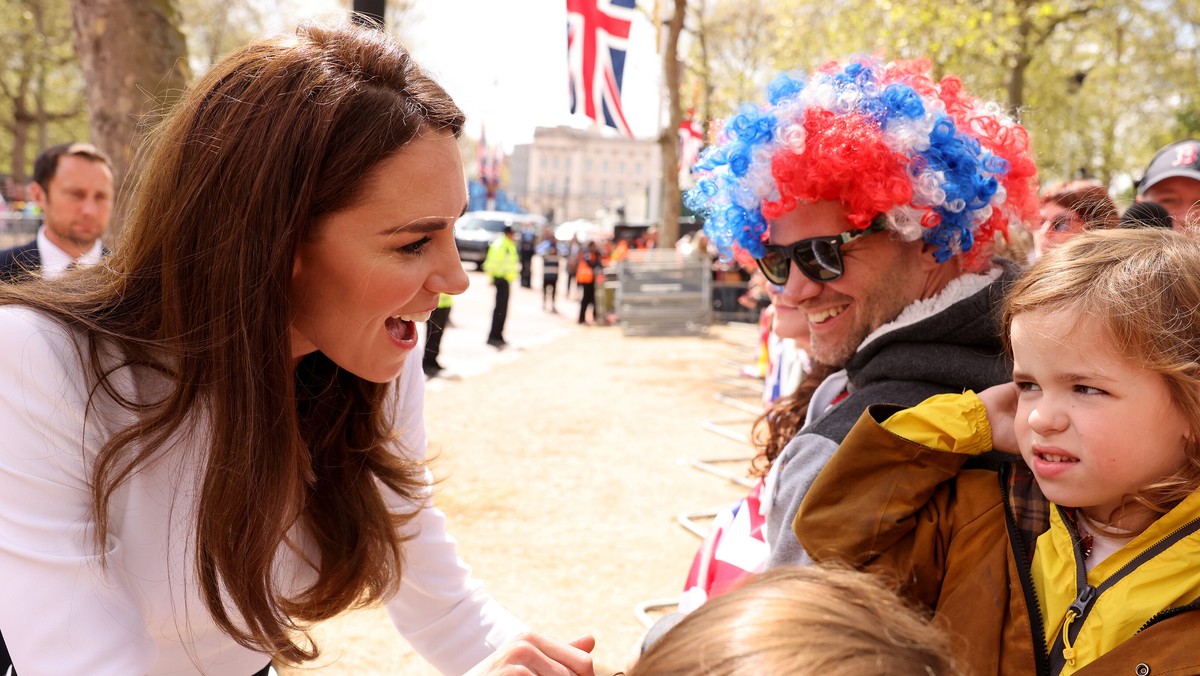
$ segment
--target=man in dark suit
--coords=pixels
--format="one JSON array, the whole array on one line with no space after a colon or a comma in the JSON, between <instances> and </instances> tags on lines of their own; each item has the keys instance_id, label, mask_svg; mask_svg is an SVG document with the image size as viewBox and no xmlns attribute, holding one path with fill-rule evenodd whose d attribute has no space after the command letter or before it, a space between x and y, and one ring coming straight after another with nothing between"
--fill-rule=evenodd
<instances>
[{"instance_id":1,"label":"man in dark suit","mask_svg":"<svg viewBox=\"0 0 1200 676\"><path fill-rule=\"evenodd\" d=\"M95 264L105 251L100 239L106 231L111 214L113 198L113 179L110 159L91 144L74 143L54 146L43 150L35 160L31 196L43 212L43 223L34 241L0 252L0 283L18 282L38 277L53 279L72 267Z\"/></svg>"}]
</instances>

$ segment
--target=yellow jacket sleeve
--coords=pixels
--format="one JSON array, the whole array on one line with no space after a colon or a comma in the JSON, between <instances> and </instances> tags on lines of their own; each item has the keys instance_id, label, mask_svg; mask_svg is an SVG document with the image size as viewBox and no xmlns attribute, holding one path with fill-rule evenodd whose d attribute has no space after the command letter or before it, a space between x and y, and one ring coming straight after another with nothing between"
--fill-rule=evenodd
<instances>
[{"instance_id":1,"label":"yellow jacket sleeve","mask_svg":"<svg viewBox=\"0 0 1200 676\"><path fill-rule=\"evenodd\" d=\"M974 392L968 390L961 394L942 394L931 397L914 407L902 410L892 415L882 423L883 428L900 437L935 450L972 455L977 455L992 449L992 439L985 406Z\"/></svg>"}]
</instances>

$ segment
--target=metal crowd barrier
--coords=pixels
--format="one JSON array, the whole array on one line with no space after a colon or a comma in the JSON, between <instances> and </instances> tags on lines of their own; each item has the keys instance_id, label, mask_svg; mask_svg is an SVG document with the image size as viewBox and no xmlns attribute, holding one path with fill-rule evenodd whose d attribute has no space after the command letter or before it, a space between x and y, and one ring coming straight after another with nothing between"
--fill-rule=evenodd
<instances>
[{"instance_id":1,"label":"metal crowd barrier","mask_svg":"<svg viewBox=\"0 0 1200 676\"><path fill-rule=\"evenodd\" d=\"M27 243L34 238L42 222L41 217L28 216L19 212L2 212L0 216L0 249L5 249Z\"/></svg>"},{"instance_id":2,"label":"metal crowd barrier","mask_svg":"<svg viewBox=\"0 0 1200 676\"><path fill-rule=\"evenodd\" d=\"M632 250L617 266L616 311L624 335L658 336L669 335L698 335L706 333L712 321L711 286L711 269L708 261L702 258L683 257L672 249Z\"/></svg>"},{"instance_id":3,"label":"metal crowd barrier","mask_svg":"<svg viewBox=\"0 0 1200 676\"><path fill-rule=\"evenodd\" d=\"M757 323L761 313L761 309L753 307L748 308L741 305L738 300L749 288L749 284L745 282L713 281L712 301L715 321L724 322Z\"/></svg>"}]
</instances>

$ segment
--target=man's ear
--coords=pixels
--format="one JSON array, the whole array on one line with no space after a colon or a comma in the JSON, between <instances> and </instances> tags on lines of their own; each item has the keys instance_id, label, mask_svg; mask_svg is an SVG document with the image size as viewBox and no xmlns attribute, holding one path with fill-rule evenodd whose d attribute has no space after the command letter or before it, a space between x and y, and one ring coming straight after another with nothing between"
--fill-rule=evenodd
<instances>
[{"instance_id":1,"label":"man's ear","mask_svg":"<svg viewBox=\"0 0 1200 676\"><path fill-rule=\"evenodd\" d=\"M29 186L29 192L30 196L34 201L42 210L44 213L48 200L48 194L39 183L33 182Z\"/></svg>"}]
</instances>

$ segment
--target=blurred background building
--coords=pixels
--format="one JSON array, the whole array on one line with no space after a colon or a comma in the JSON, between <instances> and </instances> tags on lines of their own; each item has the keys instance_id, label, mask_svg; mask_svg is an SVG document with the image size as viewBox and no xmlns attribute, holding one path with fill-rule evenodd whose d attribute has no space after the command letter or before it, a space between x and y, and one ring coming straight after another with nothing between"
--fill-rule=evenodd
<instances>
[{"instance_id":1,"label":"blurred background building","mask_svg":"<svg viewBox=\"0 0 1200 676\"><path fill-rule=\"evenodd\" d=\"M661 196L660 149L656 142L620 136L598 129L580 129L564 126L535 128L533 143L516 145L509 161L509 195L528 212L545 214L553 222L581 219L616 220L634 222L650 222L657 218Z\"/></svg>"}]
</instances>

